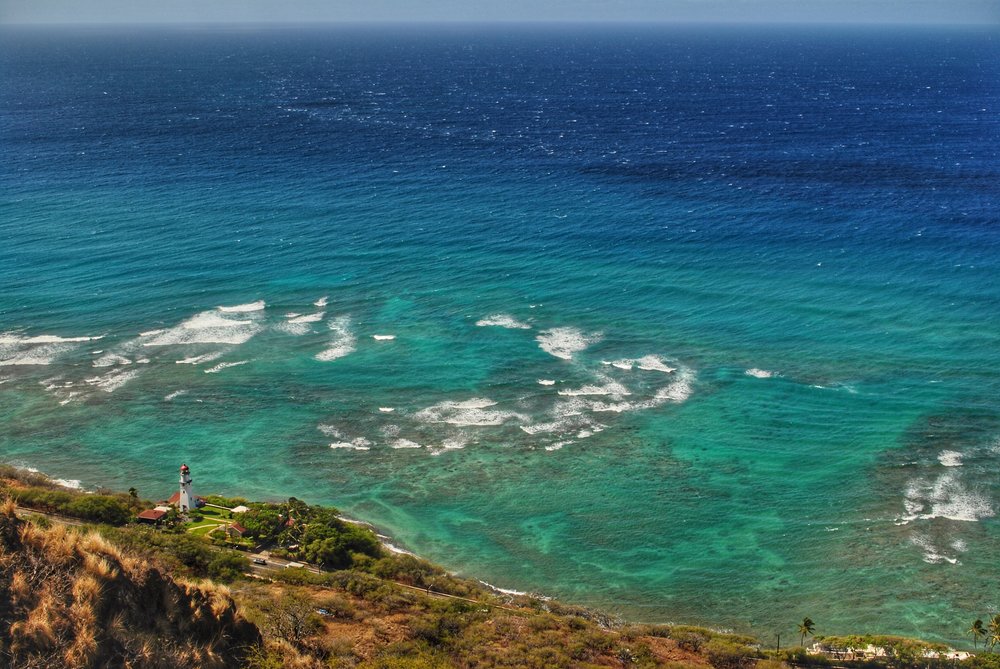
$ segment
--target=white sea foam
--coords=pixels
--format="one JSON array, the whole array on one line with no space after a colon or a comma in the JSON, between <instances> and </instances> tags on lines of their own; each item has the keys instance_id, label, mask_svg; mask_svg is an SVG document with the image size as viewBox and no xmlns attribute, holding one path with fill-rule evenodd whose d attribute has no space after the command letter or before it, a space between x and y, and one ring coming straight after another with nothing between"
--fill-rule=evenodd
<instances>
[{"instance_id":1,"label":"white sea foam","mask_svg":"<svg viewBox=\"0 0 1000 669\"><path fill-rule=\"evenodd\" d=\"M286 314L286 322L278 325L277 328L287 333L299 336L307 334L310 330L310 324L322 321L326 313L322 311L317 313L303 315L295 313L291 314Z\"/></svg>"},{"instance_id":2,"label":"white sea foam","mask_svg":"<svg viewBox=\"0 0 1000 669\"><path fill-rule=\"evenodd\" d=\"M957 467L962 465L963 453L951 450L944 450L937 457L941 465L948 467Z\"/></svg>"},{"instance_id":3,"label":"white sea foam","mask_svg":"<svg viewBox=\"0 0 1000 669\"><path fill-rule=\"evenodd\" d=\"M264 309L266 305L262 299L255 302L232 306L219 306L218 310L225 313L243 313L259 311Z\"/></svg>"},{"instance_id":4,"label":"white sea foam","mask_svg":"<svg viewBox=\"0 0 1000 669\"><path fill-rule=\"evenodd\" d=\"M561 359L571 360L575 354L586 349L590 345L601 340L601 333L586 334L574 327L558 327L540 332L536 338L541 349L550 354Z\"/></svg>"},{"instance_id":5,"label":"white sea foam","mask_svg":"<svg viewBox=\"0 0 1000 669\"><path fill-rule=\"evenodd\" d=\"M745 370L745 375L756 378L763 379L771 378L777 376L778 376L777 372L756 368L750 368Z\"/></svg>"},{"instance_id":6,"label":"white sea foam","mask_svg":"<svg viewBox=\"0 0 1000 669\"><path fill-rule=\"evenodd\" d=\"M489 399L476 398L465 401L444 401L415 413L415 417L422 422L433 423L443 423L466 426L493 426L500 425L510 420L526 421L528 417L514 412L497 410L490 408L497 404Z\"/></svg>"},{"instance_id":7,"label":"white sea foam","mask_svg":"<svg viewBox=\"0 0 1000 669\"><path fill-rule=\"evenodd\" d=\"M333 338L330 343L329 347L315 356L316 359L322 361L331 361L346 356L355 350L357 339L350 329L350 317L345 315L336 318L328 323L329 328L333 334Z\"/></svg>"},{"instance_id":8,"label":"white sea foam","mask_svg":"<svg viewBox=\"0 0 1000 669\"><path fill-rule=\"evenodd\" d=\"M176 364L188 364L195 365L215 360L224 355L225 351L214 351L207 353L190 357L175 361Z\"/></svg>"},{"instance_id":9,"label":"white sea foam","mask_svg":"<svg viewBox=\"0 0 1000 669\"><path fill-rule=\"evenodd\" d=\"M314 306L322 308L328 304L328 296L324 296L313 302Z\"/></svg>"},{"instance_id":10,"label":"white sea foam","mask_svg":"<svg viewBox=\"0 0 1000 669\"><path fill-rule=\"evenodd\" d=\"M486 316L476 322L476 325L480 327L487 327L492 326L510 329L531 329L531 325L520 321L512 316L505 314L499 313Z\"/></svg>"},{"instance_id":11,"label":"white sea foam","mask_svg":"<svg viewBox=\"0 0 1000 669\"><path fill-rule=\"evenodd\" d=\"M628 371L636 368L646 371L659 371L665 373L672 373L676 371L676 368L670 366L662 359L658 356L654 355L647 355L637 359L601 360L603 365L609 366Z\"/></svg>"},{"instance_id":12,"label":"white sea foam","mask_svg":"<svg viewBox=\"0 0 1000 669\"><path fill-rule=\"evenodd\" d=\"M379 407L378 410L383 413L391 413L395 411L396 410L392 407Z\"/></svg>"},{"instance_id":13,"label":"white sea foam","mask_svg":"<svg viewBox=\"0 0 1000 669\"><path fill-rule=\"evenodd\" d=\"M328 445L332 449L347 449L361 451L366 451L370 450L371 444L368 440L362 437L360 437L348 442L335 442Z\"/></svg>"},{"instance_id":14,"label":"white sea foam","mask_svg":"<svg viewBox=\"0 0 1000 669\"><path fill-rule=\"evenodd\" d=\"M510 595L517 596L525 596L529 594L529 593L524 592L511 589L507 589L501 588L484 581L480 580L479 582L491 589L495 591ZM545 597L540 599L548 600L549 598Z\"/></svg>"},{"instance_id":15,"label":"white sea foam","mask_svg":"<svg viewBox=\"0 0 1000 669\"><path fill-rule=\"evenodd\" d=\"M917 479L910 482L906 489L904 503L906 514L901 520L905 522L920 519L944 518L957 521L975 522L981 519L994 516L995 512L988 497L977 492L968 490L959 476L959 471L947 471L933 479Z\"/></svg>"},{"instance_id":16,"label":"white sea foam","mask_svg":"<svg viewBox=\"0 0 1000 669\"><path fill-rule=\"evenodd\" d=\"M326 424L318 424L317 429L325 435L340 439L345 438L338 428L332 425Z\"/></svg>"},{"instance_id":17,"label":"white sea foam","mask_svg":"<svg viewBox=\"0 0 1000 669\"><path fill-rule=\"evenodd\" d=\"M395 339L397 337L394 335L381 335L375 334L377 335L372 335L372 338L377 341L390 341Z\"/></svg>"},{"instance_id":18,"label":"white sea foam","mask_svg":"<svg viewBox=\"0 0 1000 669\"><path fill-rule=\"evenodd\" d=\"M545 379L539 379L538 378L537 383L544 386L551 386L555 384L555 380Z\"/></svg>"},{"instance_id":19,"label":"white sea foam","mask_svg":"<svg viewBox=\"0 0 1000 669\"><path fill-rule=\"evenodd\" d=\"M420 444L407 439L402 438L393 441L390 445L393 449L399 449L422 448Z\"/></svg>"},{"instance_id":20,"label":"white sea foam","mask_svg":"<svg viewBox=\"0 0 1000 669\"><path fill-rule=\"evenodd\" d=\"M294 324L320 322L326 313L322 311L311 314L303 315L298 315L288 318L288 322Z\"/></svg>"},{"instance_id":21,"label":"white sea foam","mask_svg":"<svg viewBox=\"0 0 1000 669\"><path fill-rule=\"evenodd\" d=\"M939 550L927 536L916 534L911 537L911 543L923 550L923 561L932 564L938 564L943 562L947 562L951 564L961 564L957 558L949 557L939 552Z\"/></svg>"},{"instance_id":22,"label":"white sea foam","mask_svg":"<svg viewBox=\"0 0 1000 669\"><path fill-rule=\"evenodd\" d=\"M106 367L118 365L125 365L132 364L132 361L128 358L118 353L111 352L103 355L92 362L92 367Z\"/></svg>"},{"instance_id":23,"label":"white sea foam","mask_svg":"<svg viewBox=\"0 0 1000 669\"><path fill-rule=\"evenodd\" d=\"M603 376L600 380L604 382L603 385L587 385L574 389L567 389L559 390L558 394L562 396L592 396L594 395L607 396L618 399L632 394L623 384Z\"/></svg>"},{"instance_id":24,"label":"white sea foam","mask_svg":"<svg viewBox=\"0 0 1000 669\"><path fill-rule=\"evenodd\" d=\"M134 378L139 374L139 370L131 369L126 369L118 367L102 375L86 379L85 382L107 393L111 393L118 389Z\"/></svg>"},{"instance_id":25,"label":"white sea foam","mask_svg":"<svg viewBox=\"0 0 1000 669\"><path fill-rule=\"evenodd\" d=\"M209 374L217 373L225 369L242 365L247 364L250 360L245 360L241 361L227 362L220 363L210 368L204 370L204 373Z\"/></svg>"},{"instance_id":26,"label":"white sea foam","mask_svg":"<svg viewBox=\"0 0 1000 669\"><path fill-rule=\"evenodd\" d=\"M31 344L71 343L80 343L90 341L101 340L103 336L63 337L50 335L42 335L23 339L24 343Z\"/></svg>"},{"instance_id":27,"label":"white sea foam","mask_svg":"<svg viewBox=\"0 0 1000 669\"><path fill-rule=\"evenodd\" d=\"M171 401L183 395L187 394L188 390L180 390L174 391L164 396L163 401Z\"/></svg>"},{"instance_id":28,"label":"white sea foam","mask_svg":"<svg viewBox=\"0 0 1000 669\"><path fill-rule=\"evenodd\" d=\"M144 333L140 335L149 339L142 342L146 347L160 346L202 344L224 344L237 345L245 343L263 328L257 320L234 320L221 315L214 311L206 311L195 315L172 328Z\"/></svg>"},{"instance_id":29,"label":"white sea foam","mask_svg":"<svg viewBox=\"0 0 1000 669\"><path fill-rule=\"evenodd\" d=\"M670 374L678 370L669 365L662 359L655 355L647 355L640 358L635 361L636 366L641 370L648 371L657 371Z\"/></svg>"},{"instance_id":30,"label":"white sea foam","mask_svg":"<svg viewBox=\"0 0 1000 669\"><path fill-rule=\"evenodd\" d=\"M687 400L693 393L693 383L695 379L695 374L692 369L682 368L678 374L677 379L667 386L657 391L654 399L657 401L663 401L677 403L681 403Z\"/></svg>"},{"instance_id":31,"label":"white sea foam","mask_svg":"<svg viewBox=\"0 0 1000 669\"><path fill-rule=\"evenodd\" d=\"M0 334L0 366L25 366L50 365L59 357L75 349L81 343L101 337L62 337L46 335L31 337L25 337L13 332Z\"/></svg>"},{"instance_id":32,"label":"white sea foam","mask_svg":"<svg viewBox=\"0 0 1000 669\"><path fill-rule=\"evenodd\" d=\"M563 447L574 443L572 440L567 440L558 442L545 446L545 451L554 451L562 449Z\"/></svg>"}]
</instances>

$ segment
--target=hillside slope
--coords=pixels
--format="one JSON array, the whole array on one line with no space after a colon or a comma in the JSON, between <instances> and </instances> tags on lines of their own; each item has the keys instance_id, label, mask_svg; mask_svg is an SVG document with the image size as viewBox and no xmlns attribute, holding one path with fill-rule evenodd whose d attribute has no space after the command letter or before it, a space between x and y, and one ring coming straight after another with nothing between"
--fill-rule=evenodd
<instances>
[{"instance_id":1,"label":"hillside slope","mask_svg":"<svg viewBox=\"0 0 1000 669\"><path fill-rule=\"evenodd\" d=\"M72 669L98 667L118 668L229 667L243 665L246 653L260 642L260 632L240 616L227 588L176 581L143 560L127 555L95 533L78 533L59 526L46 529L17 519L13 502L0 505L0 665L14 669L65 667Z\"/></svg>"}]
</instances>

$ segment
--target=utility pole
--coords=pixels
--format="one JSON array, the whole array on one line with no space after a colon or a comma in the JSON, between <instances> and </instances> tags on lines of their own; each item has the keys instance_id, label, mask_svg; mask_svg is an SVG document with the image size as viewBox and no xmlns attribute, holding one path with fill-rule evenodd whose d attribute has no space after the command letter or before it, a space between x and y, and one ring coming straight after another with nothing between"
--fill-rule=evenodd
<instances>
[{"instance_id":1,"label":"utility pole","mask_svg":"<svg viewBox=\"0 0 1000 669\"><path fill-rule=\"evenodd\" d=\"M780 633L777 634L776 650L776 654L781 652L780 651Z\"/></svg>"}]
</instances>

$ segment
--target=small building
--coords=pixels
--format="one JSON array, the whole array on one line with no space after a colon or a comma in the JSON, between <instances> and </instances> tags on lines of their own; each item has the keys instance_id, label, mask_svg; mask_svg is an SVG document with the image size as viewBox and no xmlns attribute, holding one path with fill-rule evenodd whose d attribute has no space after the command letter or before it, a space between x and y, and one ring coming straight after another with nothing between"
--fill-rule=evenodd
<instances>
[{"instance_id":1,"label":"small building","mask_svg":"<svg viewBox=\"0 0 1000 669\"><path fill-rule=\"evenodd\" d=\"M239 522L234 522L227 525L225 530L228 537L232 539L241 539L247 531Z\"/></svg>"},{"instance_id":2,"label":"small building","mask_svg":"<svg viewBox=\"0 0 1000 669\"><path fill-rule=\"evenodd\" d=\"M149 509L141 512L137 515L137 521L141 523L152 524L157 524L167 515L167 511L156 509Z\"/></svg>"}]
</instances>

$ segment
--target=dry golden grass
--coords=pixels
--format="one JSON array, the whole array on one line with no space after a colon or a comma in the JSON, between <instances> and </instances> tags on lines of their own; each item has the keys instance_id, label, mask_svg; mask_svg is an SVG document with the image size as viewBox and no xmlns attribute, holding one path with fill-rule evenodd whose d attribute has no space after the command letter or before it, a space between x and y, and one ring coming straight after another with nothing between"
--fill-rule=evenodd
<instances>
[{"instance_id":1,"label":"dry golden grass","mask_svg":"<svg viewBox=\"0 0 1000 669\"><path fill-rule=\"evenodd\" d=\"M259 632L239 616L229 589L209 583L177 583L142 559L128 555L96 533L81 533L60 525L45 529L17 519L14 505L8 500L0 502L0 602L7 603L0 607L0 666L11 669L33 669L37 667L65 667L69 669L87 669L99 667L126 667L138 669L171 669L176 666L209 669L239 666L247 648L259 643Z\"/></svg>"}]
</instances>

